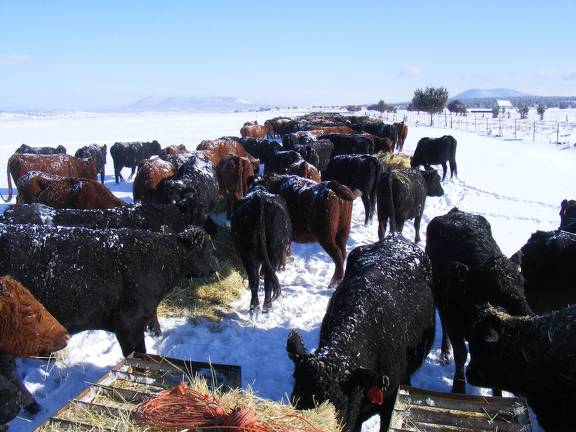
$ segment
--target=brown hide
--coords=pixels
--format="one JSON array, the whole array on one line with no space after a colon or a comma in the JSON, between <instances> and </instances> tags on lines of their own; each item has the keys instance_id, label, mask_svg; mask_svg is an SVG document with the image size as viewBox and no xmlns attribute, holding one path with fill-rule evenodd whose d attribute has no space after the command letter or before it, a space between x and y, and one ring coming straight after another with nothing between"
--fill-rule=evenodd
<instances>
[{"instance_id":1,"label":"brown hide","mask_svg":"<svg viewBox=\"0 0 576 432\"><path fill-rule=\"evenodd\" d=\"M318 182L322 181L321 180L321 175L319 170L315 167L306 161L302 160L294 163L287 168L286 174L290 174L295 175Z\"/></svg>"},{"instance_id":2,"label":"brown hide","mask_svg":"<svg viewBox=\"0 0 576 432\"><path fill-rule=\"evenodd\" d=\"M126 204L114 195L108 188L94 180L82 178L74 178L52 175L37 171L31 171L19 179L17 185L18 190L17 203L22 204L42 203L54 208L95 209L110 208Z\"/></svg>"},{"instance_id":3,"label":"brown hide","mask_svg":"<svg viewBox=\"0 0 576 432\"><path fill-rule=\"evenodd\" d=\"M229 155L233 155L247 158L252 165L255 173L259 172L260 161L249 154L239 142L233 140L220 138L222 139L210 140L204 140L197 146L197 150L201 150L208 158L216 168L221 161Z\"/></svg>"},{"instance_id":4,"label":"brown hide","mask_svg":"<svg viewBox=\"0 0 576 432\"><path fill-rule=\"evenodd\" d=\"M96 168L96 162L94 159L88 160L81 159L65 154L45 155L25 154L15 153L10 158L7 165L8 197L5 201L10 201L13 195L13 189L10 174L16 183L23 176L32 171L40 171L52 175L80 178L95 180L97 175Z\"/></svg>"},{"instance_id":5,"label":"brown hide","mask_svg":"<svg viewBox=\"0 0 576 432\"><path fill-rule=\"evenodd\" d=\"M10 276L2 276L0 280L0 352L6 353L17 356L46 356L55 351L62 349L67 345L69 338L68 332L34 297L24 286Z\"/></svg>"},{"instance_id":6,"label":"brown hide","mask_svg":"<svg viewBox=\"0 0 576 432\"><path fill-rule=\"evenodd\" d=\"M340 281L344 274L344 260L346 256L346 244L349 236L352 212L352 201L360 195L357 191L353 192L348 188L335 181L328 181L317 183L311 180L293 176L273 176L270 191L279 194L286 200L292 224L293 235L292 240L299 243L309 243L318 242L335 263L335 271L330 283L330 287L335 287Z\"/></svg>"},{"instance_id":7,"label":"brown hide","mask_svg":"<svg viewBox=\"0 0 576 432\"><path fill-rule=\"evenodd\" d=\"M168 156L172 155L176 155L187 154L191 152L182 144L178 145L171 145L161 150L160 155L159 153L159 158L166 160Z\"/></svg>"},{"instance_id":8,"label":"brown hide","mask_svg":"<svg viewBox=\"0 0 576 432\"><path fill-rule=\"evenodd\" d=\"M401 152L403 149L404 143L406 139L408 131L408 127L403 120L402 122L398 123L394 123L395 126L397 130L398 137L397 148L398 152Z\"/></svg>"},{"instance_id":9,"label":"brown hide","mask_svg":"<svg viewBox=\"0 0 576 432\"><path fill-rule=\"evenodd\" d=\"M156 197L157 185L163 180L172 177L176 174L175 166L171 163L158 158L157 158L140 161L137 174L136 175L133 184L133 198L135 202L138 201L153 202L157 201Z\"/></svg>"},{"instance_id":10,"label":"brown hide","mask_svg":"<svg viewBox=\"0 0 576 432\"><path fill-rule=\"evenodd\" d=\"M250 178L254 176L254 170L250 162L247 158L233 155L229 155L219 163L216 169L220 192L224 195L227 203L227 217L231 216L234 204L244 196L247 192L249 187L248 183Z\"/></svg>"},{"instance_id":11,"label":"brown hide","mask_svg":"<svg viewBox=\"0 0 576 432\"><path fill-rule=\"evenodd\" d=\"M245 123L245 124L240 130L241 137L250 137L260 139L272 134L272 130L270 129L268 125L264 125L252 124L250 125Z\"/></svg>"}]
</instances>

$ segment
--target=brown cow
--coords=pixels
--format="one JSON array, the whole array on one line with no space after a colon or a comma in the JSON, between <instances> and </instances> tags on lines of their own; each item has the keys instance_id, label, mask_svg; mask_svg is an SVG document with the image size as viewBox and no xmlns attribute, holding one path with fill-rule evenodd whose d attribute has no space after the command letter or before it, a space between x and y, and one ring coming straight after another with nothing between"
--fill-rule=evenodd
<instances>
[{"instance_id":1,"label":"brown cow","mask_svg":"<svg viewBox=\"0 0 576 432\"><path fill-rule=\"evenodd\" d=\"M241 137L245 138L246 137L250 137L259 139L264 138L268 135L272 134L272 131L269 125L247 124L245 123L243 127L240 130Z\"/></svg>"},{"instance_id":2,"label":"brown cow","mask_svg":"<svg viewBox=\"0 0 576 432\"><path fill-rule=\"evenodd\" d=\"M0 352L18 356L45 356L66 346L69 339L68 332L34 297L24 286L10 276L1 276L0 281Z\"/></svg>"},{"instance_id":3,"label":"brown cow","mask_svg":"<svg viewBox=\"0 0 576 432\"><path fill-rule=\"evenodd\" d=\"M165 161L159 158L152 159L146 159L139 162L138 166L138 170L133 182L133 197L134 201L157 202L156 194L158 184L163 180L172 177L176 174L176 168L173 163Z\"/></svg>"},{"instance_id":4,"label":"brown cow","mask_svg":"<svg viewBox=\"0 0 576 432\"><path fill-rule=\"evenodd\" d=\"M159 157L164 160L167 160L167 157L171 155L176 155L187 154L191 152L186 148L184 144L179 144L181 145L170 145L160 151Z\"/></svg>"},{"instance_id":5,"label":"brown cow","mask_svg":"<svg viewBox=\"0 0 576 432\"><path fill-rule=\"evenodd\" d=\"M54 208L91 209L99 209L116 207L126 204L115 196L108 188L94 180L81 178L76 178L51 175L38 171L30 171L19 179L17 183L18 194L17 199L17 204L24 204L41 203Z\"/></svg>"},{"instance_id":6,"label":"brown cow","mask_svg":"<svg viewBox=\"0 0 576 432\"><path fill-rule=\"evenodd\" d=\"M312 180L316 182L321 182L321 175L319 170L311 164L303 160L301 160L290 165L286 170L286 174L296 175L304 178Z\"/></svg>"},{"instance_id":7,"label":"brown cow","mask_svg":"<svg viewBox=\"0 0 576 432\"><path fill-rule=\"evenodd\" d=\"M360 133L356 133L355 135L360 136L366 138L372 142L374 147L374 154L381 151L388 152L393 152L393 141L388 137L382 138L372 134L364 132Z\"/></svg>"},{"instance_id":8,"label":"brown cow","mask_svg":"<svg viewBox=\"0 0 576 432\"><path fill-rule=\"evenodd\" d=\"M1 276L0 281L0 430L6 430L5 424L17 416L22 406L32 413L38 412L39 407L21 381L16 371L13 356L48 356L54 351L62 349L67 345L69 338L67 331L24 286L10 276Z\"/></svg>"},{"instance_id":9,"label":"brown cow","mask_svg":"<svg viewBox=\"0 0 576 432\"><path fill-rule=\"evenodd\" d=\"M292 175L273 175L258 180L271 192L278 194L286 200L292 225L292 240L299 243L309 243L318 242L333 260L336 266L334 274L328 287L335 287L343 277L344 271L344 261L346 254L346 244L349 236L352 211L352 201L362 194L358 191L352 191L348 188L335 181L326 181L318 183L308 179Z\"/></svg>"},{"instance_id":10,"label":"brown cow","mask_svg":"<svg viewBox=\"0 0 576 432\"><path fill-rule=\"evenodd\" d=\"M243 157L249 159L254 169L255 174L259 172L260 161L249 154L239 142L228 138L221 138L214 140L204 140L197 146L197 150L202 151L212 163L215 169L221 161L229 155L233 155Z\"/></svg>"},{"instance_id":11,"label":"brown cow","mask_svg":"<svg viewBox=\"0 0 576 432\"><path fill-rule=\"evenodd\" d=\"M254 176L254 170L250 162L247 158L233 155L232 154L220 161L216 169L220 192L224 195L227 203L227 216L230 218L235 203L243 197L248 191L250 181Z\"/></svg>"},{"instance_id":12,"label":"brown cow","mask_svg":"<svg viewBox=\"0 0 576 432\"><path fill-rule=\"evenodd\" d=\"M395 128L396 126L398 136L397 149L398 152L401 152L403 150L403 146L407 136L408 131L408 127L405 123L404 121L398 123L394 123Z\"/></svg>"},{"instance_id":13,"label":"brown cow","mask_svg":"<svg viewBox=\"0 0 576 432\"><path fill-rule=\"evenodd\" d=\"M311 137L315 139L323 135L332 134L355 134L356 131L347 126L328 126L310 130L294 132L298 136L307 136Z\"/></svg>"},{"instance_id":14,"label":"brown cow","mask_svg":"<svg viewBox=\"0 0 576 432\"><path fill-rule=\"evenodd\" d=\"M65 154L46 155L24 154L15 153L9 158L7 166L8 196L6 200L3 195L2 198L5 202L9 202L12 198L13 194L13 188L10 176L11 175L15 183L23 176L31 171L41 171L51 175L55 175L67 177L83 178L93 180L97 179L96 162L94 159L88 160L81 159Z\"/></svg>"}]
</instances>

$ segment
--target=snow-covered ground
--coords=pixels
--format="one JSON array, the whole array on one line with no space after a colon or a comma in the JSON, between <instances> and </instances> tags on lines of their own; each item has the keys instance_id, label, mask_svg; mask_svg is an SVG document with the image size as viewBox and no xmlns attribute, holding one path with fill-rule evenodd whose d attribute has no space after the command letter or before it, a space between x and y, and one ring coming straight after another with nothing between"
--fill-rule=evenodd
<instances>
[{"instance_id":1,"label":"snow-covered ground","mask_svg":"<svg viewBox=\"0 0 576 432\"><path fill-rule=\"evenodd\" d=\"M560 200L574 197L576 179L573 174L576 163L576 149L551 145L548 141L513 141L466 132L424 127L410 127L405 149L410 154L421 137L451 134L457 139L458 178L444 182L445 197L428 198L421 233L425 247L425 229L431 218L445 213L454 206L484 215L491 223L494 235L504 253L511 254L521 247L534 230L554 230L558 225ZM271 312L252 321L248 315L249 292L236 304L236 310L222 323L203 322L192 324L183 319L161 319L164 335L158 338L147 337L148 352L179 358L241 365L244 386L251 385L261 396L278 400L291 393L293 365L284 349L290 329L298 328L310 350L318 344L319 327L332 291L326 288L335 266L318 245L293 244L293 259L279 275L284 294ZM81 114L48 117L0 116L0 166L6 166L7 159L21 143L37 146L65 145L71 154L79 147L92 142L111 145L116 141L157 139L163 146L183 143L191 150L203 139L237 134L244 121L256 119L260 122L282 113L278 112L208 114L189 113ZM114 335L101 331L91 331L73 335L64 364L48 364L35 360L19 361L19 371L28 387L42 405L42 411L33 418L23 416L9 424L12 431L30 431L123 357ZM412 385L440 391L450 391L453 366L439 365L439 332L437 327L437 340L427 360L413 378ZM376 223L364 228L362 203L356 200L348 248L377 241ZM112 162L110 156L106 168L106 184L119 196L131 203L131 184L114 185ZM378 431L378 419L366 422L363 431ZM407 223L403 234L410 239L414 238L412 223ZM1 177L0 190L6 195L6 178ZM469 386L468 391L475 394L484 390Z\"/></svg>"}]
</instances>

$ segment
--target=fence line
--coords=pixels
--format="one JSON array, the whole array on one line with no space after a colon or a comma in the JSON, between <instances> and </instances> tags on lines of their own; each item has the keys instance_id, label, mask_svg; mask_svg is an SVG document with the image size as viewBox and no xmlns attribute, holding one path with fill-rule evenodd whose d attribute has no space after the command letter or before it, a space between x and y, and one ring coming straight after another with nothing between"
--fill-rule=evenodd
<instances>
[{"instance_id":1,"label":"fence line","mask_svg":"<svg viewBox=\"0 0 576 432\"><path fill-rule=\"evenodd\" d=\"M567 121L536 120L532 119L492 118L491 112L487 115L476 113L469 113L465 116L451 113L441 113L432 115L432 127L469 131L489 136L502 137L508 139L531 139L534 143L536 139L546 141L550 143L566 143L570 137L576 133L576 123ZM395 113L382 113L381 118L388 122L406 121L408 125L421 126L430 126L430 117L429 113L419 112L402 111Z\"/></svg>"}]
</instances>

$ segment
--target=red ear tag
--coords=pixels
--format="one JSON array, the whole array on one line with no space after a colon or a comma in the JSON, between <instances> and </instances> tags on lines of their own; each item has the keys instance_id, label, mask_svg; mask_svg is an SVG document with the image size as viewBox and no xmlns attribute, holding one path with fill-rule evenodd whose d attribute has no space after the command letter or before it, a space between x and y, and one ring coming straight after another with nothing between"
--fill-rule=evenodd
<instances>
[{"instance_id":1,"label":"red ear tag","mask_svg":"<svg viewBox=\"0 0 576 432\"><path fill-rule=\"evenodd\" d=\"M378 386L374 385L368 389L368 398L371 403L378 405L382 405L384 400L384 393Z\"/></svg>"}]
</instances>

